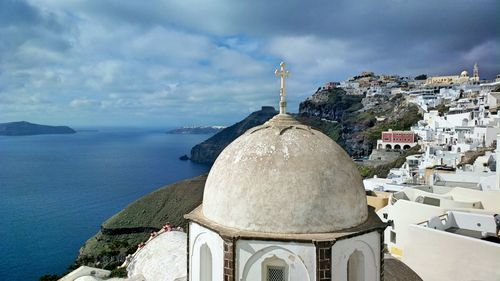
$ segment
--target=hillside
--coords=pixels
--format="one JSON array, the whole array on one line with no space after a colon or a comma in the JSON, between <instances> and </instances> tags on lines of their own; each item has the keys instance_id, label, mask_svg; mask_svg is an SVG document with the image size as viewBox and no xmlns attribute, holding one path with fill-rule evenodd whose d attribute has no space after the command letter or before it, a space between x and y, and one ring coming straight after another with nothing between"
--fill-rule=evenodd
<instances>
[{"instance_id":1,"label":"hillside","mask_svg":"<svg viewBox=\"0 0 500 281\"><path fill-rule=\"evenodd\" d=\"M17 122L0 123L0 135L7 136L25 136L29 135L52 134L73 134L77 132L70 127L64 126L52 126L36 124L24 121L20 121Z\"/></svg>"},{"instance_id":2,"label":"hillside","mask_svg":"<svg viewBox=\"0 0 500 281\"><path fill-rule=\"evenodd\" d=\"M380 136L382 131L392 128L394 130L407 130L421 119L417 105L408 104L403 95L397 95L390 97L383 96L367 97L346 95L345 91L337 88L335 89L318 91L313 95L300 104L298 119L302 122L319 129L328 135L343 147L351 156L356 157L368 156L376 145L376 141ZM385 121L377 121L377 117L384 117Z\"/></svg>"},{"instance_id":3,"label":"hillside","mask_svg":"<svg viewBox=\"0 0 500 281\"><path fill-rule=\"evenodd\" d=\"M241 121L231 126L226 128L205 141L193 147L191 151L191 161L199 163L213 163L217 157L228 144L241 135L247 130L253 127L260 125L264 123L278 113L273 107L267 106L263 106L261 110L252 113L247 117Z\"/></svg>"},{"instance_id":4,"label":"hillside","mask_svg":"<svg viewBox=\"0 0 500 281\"><path fill-rule=\"evenodd\" d=\"M157 231L168 222L175 226L187 227L187 221L182 216L201 204L203 195L204 186L207 175L202 175L197 177L178 182L161 188L143 197L132 203L124 209L110 218L102 224L101 229L98 233L87 241L81 249L74 267L81 265L86 265L95 266L108 269L112 269L123 262L127 254L135 251L138 244L146 240L152 231Z\"/></svg>"}]
</instances>

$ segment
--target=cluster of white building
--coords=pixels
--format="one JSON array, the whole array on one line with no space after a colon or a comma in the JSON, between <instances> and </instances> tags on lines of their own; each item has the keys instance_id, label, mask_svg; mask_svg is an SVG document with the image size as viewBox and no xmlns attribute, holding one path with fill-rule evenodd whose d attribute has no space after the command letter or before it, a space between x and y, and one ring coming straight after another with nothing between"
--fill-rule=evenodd
<instances>
[{"instance_id":1,"label":"cluster of white building","mask_svg":"<svg viewBox=\"0 0 500 281\"><path fill-rule=\"evenodd\" d=\"M391 170L387 178L364 179L365 189L382 193L386 192L387 206L378 209L377 214L390 225L385 231L384 240L389 253L403 261L425 280L500 280L500 240L496 235L496 227L493 215L500 213L500 171L496 164L500 159L500 130L500 115L496 112L500 101L500 81L481 83L478 77L476 65L473 78L464 79L467 73L463 73L456 79L427 79L426 84L439 85L434 90L422 89L408 92L408 101L417 104L422 110L423 118L405 134L414 134L420 147L420 154L408 156L402 167ZM441 111L431 109L441 105ZM384 143L384 136L378 143Z\"/></svg>"}]
</instances>

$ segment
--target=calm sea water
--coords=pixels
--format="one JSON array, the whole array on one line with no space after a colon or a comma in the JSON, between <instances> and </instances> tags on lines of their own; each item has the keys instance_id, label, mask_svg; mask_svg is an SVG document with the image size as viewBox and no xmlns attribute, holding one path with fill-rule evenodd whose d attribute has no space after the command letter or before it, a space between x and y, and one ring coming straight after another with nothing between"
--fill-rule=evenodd
<instances>
[{"instance_id":1,"label":"calm sea water","mask_svg":"<svg viewBox=\"0 0 500 281\"><path fill-rule=\"evenodd\" d=\"M80 247L86 240L97 232L102 222L138 198L164 185L201 174L210 170L208 166L178 160L179 156L189 153L191 147L209 137L208 135L168 135L159 130L113 129L104 129L97 132L82 132L72 135L55 135L12 137L0 137L0 279L9 281L26 280L38 280L39 276L50 273L63 273L76 257Z\"/></svg>"}]
</instances>

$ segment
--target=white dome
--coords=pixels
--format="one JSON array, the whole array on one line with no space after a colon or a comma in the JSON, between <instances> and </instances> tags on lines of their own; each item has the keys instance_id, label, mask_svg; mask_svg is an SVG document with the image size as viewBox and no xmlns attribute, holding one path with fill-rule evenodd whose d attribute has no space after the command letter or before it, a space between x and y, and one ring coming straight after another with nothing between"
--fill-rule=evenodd
<instances>
[{"instance_id":1,"label":"white dome","mask_svg":"<svg viewBox=\"0 0 500 281\"><path fill-rule=\"evenodd\" d=\"M289 115L280 114L264 124L249 130L224 149L215 162L206 181L202 208L204 216L211 221L224 226L243 230L276 233L311 233L330 232L356 226L367 220L367 205L362 180L355 164L343 149L326 135L307 126L301 124Z\"/></svg>"},{"instance_id":2,"label":"white dome","mask_svg":"<svg viewBox=\"0 0 500 281\"><path fill-rule=\"evenodd\" d=\"M469 75L467 71L465 70L461 72L460 76L463 77L468 77Z\"/></svg>"},{"instance_id":3,"label":"white dome","mask_svg":"<svg viewBox=\"0 0 500 281\"><path fill-rule=\"evenodd\" d=\"M178 231L168 231L160 234L145 245L134 257L127 268L129 278L136 276L141 276L148 281L154 281L158 280L173 281L178 280L178 278L184 278L187 274L186 263L187 265L187 251L186 247L187 243L187 237L186 233Z\"/></svg>"}]
</instances>

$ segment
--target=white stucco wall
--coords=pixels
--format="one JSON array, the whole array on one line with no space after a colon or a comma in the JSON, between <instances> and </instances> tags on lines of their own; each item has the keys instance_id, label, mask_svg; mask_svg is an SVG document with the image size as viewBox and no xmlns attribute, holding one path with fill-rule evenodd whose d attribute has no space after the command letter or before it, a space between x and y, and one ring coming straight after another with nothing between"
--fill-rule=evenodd
<instances>
[{"instance_id":1,"label":"white stucco wall","mask_svg":"<svg viewBox=\"0 0 500 281\"><path fill-rule=\"evenodd\" d=\"M405 247L408 242L408 225L421 222L428 220L430 217L442 215L446 212L441 208L405 200L399 200L393 205L389 205L376 212L386 223L389 219L393 221L393 227L387 227L384 234L384 242L387 246L388 249L393 255L398 256L404 255ZM396 232L396 243L391 243L391 231ZM382 214L387 213L387 218L386 220Z\"/></svg>"},{"instance_id":2,"label":"white stucco wall","mask_svg":"<svg viewBox=\"0 0 500 281\"><path fill-rule=\"evenodd\" d=\"M362 252L364 257L364 269L365 267L364 278L365 281L380 281L380 234L375 231L366 234L343 240L337 241L332 248L332 281L343 281L347 280L347 263L352 253L357 250Z\"/></svg>"},{"instance_id":3,"label":"white stucco wall","mask_svg":"<svg viewBox=\"0 0 500 281\"><path fill-rule=\"evenodd\" d=\"M445 230L449 228L454 227L481 232L484 235L495 235L496 225L492 215L490 214L481 214L462 212L447 212L447 216L444 220L442 217L431 217L427 223L427 227L430 228L440 230Z\"/></svg>"},{"instance_id":4,"label":"white stucco wall","mask_svg":"<svg viewBox=\"0 0 500 281\"><path fill-rule=\"evenodd\" d=\"M267 259L275 257L284 261L288 266L288 271L289 281L312 281L316 280L315 271L316 273L316 247L311 243L304 243L267 241L245 240L238 240L236 244L236 275L239 281L249 281L262 280L262 273L263 267L262 263Z\"/></svg>"},{"instance_id":5,"label":"white stucco wall","mask_svg":"<svg viewBox=\"0 0 500 281\"><path fill-rule=\"evenodd\" d=\"M449 187L433 186L434 192L440 194L444 196L451 196L454 200L461 201L481 201L482 204L485 211L488 211L494 213L500 213L500 204L497 203L500 202L500 191L481 191L464 188L455 188Z\"/></svg>"},{"instance_id":6,"label":"white stucco wall","mask_svg":"<svg viewBox=\"0 0 500 281\"><path fill-rule=\"evenodd\" d=\"M437 230L431 229L422 226L412 225L409 228L409 238L413 242L406 246L403 261L417 273L422 279L427 281L450 280L464 281L467 280L500 280L500 245L494 243Z\"/></svg>"},{"instance_id":7,"label":"white stucco wall","mask_svg":"<svg viewBox=\"0 0 500 281\"><path fill-rule=\"evenodd\" d=\"M406 245L411 243L408 232L408 226L414 224L426 221L430 218L435 216L439 216L450 210L471 211L478 213L485 213L487 214L500 213L500 191L480 191L463 188L454 188L433 186L435 193L429 193L414 189L409 189L404 191L412 201L419 195L434 197L449 198L454 198L455 202L443 200L442 202L447 207L439 207L428 205L406 200L399 200L392 205L389 205L377 211L380 218L385 222L389 220L393 220L393 227L387 227L385 231L384 241L387 245L389 251L396 256L404 256ZM481 202L483 209L476 209L464 208L464 205L459 203L460 201L465 202ZM396 232L396 243L390 242L390 231ZM388 215L384 219L384 213Z\"/></svg>"},{"instance_id":8,"label":"white stucco wall","mask_svg":"<svg viewBox=\"0 0 500 281\"><path fill-rule=\"evenodd\" d=\"M223 250L223 240L218 234L194 222L190 222L189 227L189 255L190 263L189 280L196 281L200 281L200 248L205 244L209 247L212 254L212 280L223 280L223 269L224 263L223 259L224 255Z\"/></svg>"}]
</instances>

